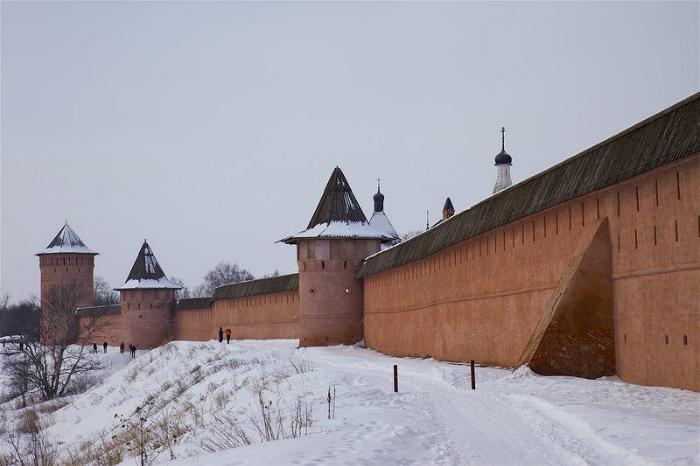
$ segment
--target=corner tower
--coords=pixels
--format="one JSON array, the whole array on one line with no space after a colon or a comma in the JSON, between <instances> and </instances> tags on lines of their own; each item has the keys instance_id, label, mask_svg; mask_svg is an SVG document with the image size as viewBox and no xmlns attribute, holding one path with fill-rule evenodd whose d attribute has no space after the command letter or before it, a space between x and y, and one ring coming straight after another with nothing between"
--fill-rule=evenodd
<instances>
[{"instance_id":1,"label":"corner tower","mask_svg":"<svg viewBox=\"0 0 700 466\"><path fill-rule=\"evenodd\" d=\"M503 126L501 130L502 134L502 150L495 158L495 165L497 169L497 178L494 186L493 193L496 193L512 185L510 174L510 168L512 165L512 158L505 150L504 138L505 134L505 129Z\"/></svg>"},{"instance_id":2,"label":"corner tower","mask_svg":"<svg viewBox=\"0 0 700 466\"><path fill-rule=\"evenodd\" d=\"M67 299L76 300L76 307L91 306L94 302L94 285L93 281L94 263L94 258L98 253L90 249L86 245L68 224L66 223L46 248L38 253L40 270L40 290L42 314L42 325L50 322L52 326L70 324L69 322L58 322L49 315L50 311L49 298L53 290L62 287L76 287L74 298L65 298Z\"/></svg>"},{"instance_id":3,"label":"corner tower","mask_svg":"<svg viewBox=\"0 0 700 466\"><path fill-rule=\"evenodd\" d=\"M280 240L284 243L297 245L297 259L299 270L299 312L300 346L321 346L337 344L351 344L363 339L362 317L363 305L362 283L354 277L358 267L366 257L379 251L381 243L391 241L392 237L370 226L342 171L337 166L333 171L315 211L305 231Z\"/></svg>"},{"instance_id":4,"label":"corner tower","mask_svg":"<svg viewBox=\"0 0 700 466\"><path fill-rule=\"evenodd\" d=\"M140 349L157 347L172 339L172 324L176 292L180 287L169 280L164 273L147 242L145 240L140 250L124 285L116 289L120 292L122 338L125 344L134 344Z\"/></svg>"}]
</instances>

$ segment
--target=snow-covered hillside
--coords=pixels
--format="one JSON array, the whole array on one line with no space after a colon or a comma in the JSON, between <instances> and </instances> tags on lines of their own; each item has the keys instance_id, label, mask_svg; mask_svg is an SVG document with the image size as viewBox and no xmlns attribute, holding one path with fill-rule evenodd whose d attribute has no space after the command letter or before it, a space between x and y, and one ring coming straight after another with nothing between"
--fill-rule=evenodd
<instances>
[{"instance_id":1,"label":"snow-covered hillside","mask_svg":"<svg viewBox=\"0 0 700 466\"><path fill-rule=\"evenodd\" d=\"M95 355L106 363L99 380L88 392L72 398L70 404L47 416L45 433L65 459L108 445L112 452L125 447L122 459L128 464L139 464L132 455L137 430L151 443L148 460L184 465L293 464L322 465L456 464L528 465L605 464L611 465L700 464L700 394L687 391L630 385L613 378L593 381L566 377L540 377L523 368L515 372L496 368L477 368L477 391L469 390L468 367L429 360L392 358L355 346L297 349L295 340L236 341L228 345L215 342L174 342L149 352L140 352L135 360L111 347L107 355ZM393 393L392 364L399 365L399 393ZM131 439L130 447L109 445L128 433ZM328 420L328 388L334 396L334 416ZM7 405L0 406L11 420L19 414Z\"/></svg>"}]
</instances>

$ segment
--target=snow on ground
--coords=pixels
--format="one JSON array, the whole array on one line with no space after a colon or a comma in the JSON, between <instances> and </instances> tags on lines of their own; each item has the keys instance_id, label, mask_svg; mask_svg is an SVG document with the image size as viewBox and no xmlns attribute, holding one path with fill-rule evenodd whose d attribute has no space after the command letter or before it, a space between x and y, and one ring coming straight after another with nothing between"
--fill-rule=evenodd
<instances>
[{"instance_id":1,"label":"snow on ground","mask_svg":"<svg viewBox=\"0 0 700 466\"><path fill-rule=\"evenodd\" d=\"M167 416L173 424L180 423L184 432L172 450L173 464L184 465L388 465L392 464L507 465L595 465L700 464L700 394L681 390L631 385L612 377L593 381L569 377L541 377L524 368L514 371L496 368L477 368L477 391L470 390L467 366L422 359L394 358L355 346L296 349L297 340L235 341L228 345L215 342L174 342L154 350L141 352L135 360L111 347L107 355L95 355L106 362L99 383L50 416L51 425L45 431L63 454L110 437L139 406L150 423ZM288 437L297 405L312 409L312 422L306 435L263 443L254 423L261 420L260 395L268 412L280 412ZM234 429L246 435L254 443L231 449ZM328 387L335 388L335 417L328 420ZM393 393L392 364L399 365L399 393ZM163 448L155 462L167 462L172 455ZM126 464L136 464L134 457L125 457Z\"/></svg>"}]
</instances>

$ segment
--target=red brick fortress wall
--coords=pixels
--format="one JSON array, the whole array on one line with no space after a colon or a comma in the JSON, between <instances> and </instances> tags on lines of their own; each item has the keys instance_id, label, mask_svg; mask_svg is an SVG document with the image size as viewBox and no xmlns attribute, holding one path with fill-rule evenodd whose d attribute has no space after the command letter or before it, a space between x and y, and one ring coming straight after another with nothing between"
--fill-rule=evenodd
<instances>
[{"instance_id":1,"label":"red brick fortress wall","mask_svg":"<svg viewBox=\"0 0 700 466\"><path fill-rule=\"evenodd\" d=\"M239 298L218 300L213 303L213 315L212 338L218 338L218 331L219 327L232 329L232 339L299 339L298 321L299 301L298 292L280 292Z\"/></svg>"},{"instance_id":2,"label":"red brick fortress wall","mask_svg":"<svg viewBox=\"0 0 700 466\"><path fill-rule=\"evenodd\" d=\"M210 305L210 307L194 309L176 310L174 324L174 340L197 341L207 341L216 337L216 333L213 322L213 309Z\"/></svg>"},{"instance_id":3,"label":"red brick fortress wall","mask_svg":"<svg viewBox=\"0 0 700 466\"><path fill-rule=\"evenodd\" d=\"M483 363L513 367L517 364L564 273L574 257L581 238L607 217L608 223L612 271L615 367L620 377L629 382L652 385L663 385L700 390L700 162L700 156L696 154L626 181L572 200L454 245L424 259L368 276L364 278L364 338L368 346L390 354L462 361L473 359Z\"/></svg>"}]
</instances>

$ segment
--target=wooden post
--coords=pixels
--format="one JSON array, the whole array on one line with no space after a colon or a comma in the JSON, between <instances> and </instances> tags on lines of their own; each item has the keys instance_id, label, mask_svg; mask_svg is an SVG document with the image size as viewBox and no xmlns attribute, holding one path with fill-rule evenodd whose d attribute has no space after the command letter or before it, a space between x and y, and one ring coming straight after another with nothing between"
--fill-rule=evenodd
<instances>
[{"instance_id":1,"label":"wooden post","mask_svg":"<svg viewBox=\"0 0 700 466\"><path fill-rule=\"evenodd\" d=\"M472 390L475 390L475 364L474 360L472 360L470 361L471 371L471 386Z\"/></svg>"},{"instance_id":2,"label":"wooden post","mask_svg":"<svg viewBox=\"0 0 700 466\"><path fill-rule=\"evenodd\" d=\"M394 382L394 392L397 393L398 391L398 366L396 365L393 366Z\"/></svg>"}]
</instances>

